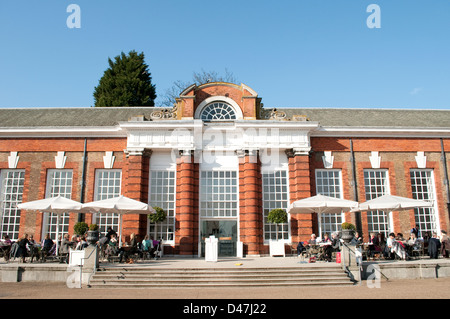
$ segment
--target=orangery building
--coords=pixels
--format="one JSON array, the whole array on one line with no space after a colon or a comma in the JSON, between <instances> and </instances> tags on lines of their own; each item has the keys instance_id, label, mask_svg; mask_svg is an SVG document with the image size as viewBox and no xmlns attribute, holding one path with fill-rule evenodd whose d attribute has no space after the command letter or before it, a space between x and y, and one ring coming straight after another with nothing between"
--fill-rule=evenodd
<instances>
[{"instance_id":1,"label":"orangery building","mask_svg":"<svg viewBox=\"0 0 450 319\"><path fill-rule=\"evenodd\" d=\"M343 221L352 222L366 240L371 232L386 234L393 231L407 234L416 223L422 232L449 230L450 110L310 108L267 108L253 89L243 84L215 82L186 88L177 99L173 107L39 108L0 108L0 170L1 174L0 213L0 233L16 241L23 233L32 234L38 242L47 234L56 239L56 217L49 213L19 210L17 204L59 195L84 203L122 195L160 207L166 212L166 220L156 224L151 223L146 215L123 215L122 241L128 241L132 232L141 239L147 234L163 240L165 254L196 257L204 255L204 238L214 234L219 240L219 256L236 256L238 243L246 256L268 254L270 239L284 240L287 246L308 239L312 233L320 235L337 231ZM288 214L288 222L277 226L266 221L268 213L275 208L287 209L291 202L319 194L362 202L387 194L432 201L433 207L398 212L394 211L343 212L339 214ZM120 218L116 215L68 212L63 216L59 232L73 234L73 225L79 221L98 224L103 235L109 226L118 230Z\"/></svg>"}]
</instances>

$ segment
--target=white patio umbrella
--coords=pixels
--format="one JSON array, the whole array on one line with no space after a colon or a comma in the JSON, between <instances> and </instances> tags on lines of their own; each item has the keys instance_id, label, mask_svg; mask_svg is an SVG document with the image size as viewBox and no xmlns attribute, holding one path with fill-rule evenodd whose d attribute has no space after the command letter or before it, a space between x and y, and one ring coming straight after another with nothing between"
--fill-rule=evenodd
<instances>
[{"instance_id":1,"label":"white patio umbrella","mask_svg":"<svg viewBox=\"0 0 450 319\"><path fill-rule=\"evenodd\" d=\"M122 218L124 214L150 214L156 212L151 206L145 203L120 195L120 196L108 199L91 202L82 204L83 209L87 209L92 212L103 213L114 213L119 214L120 218L119 243L121 246L122 230Z\"/></svg>"},{"instance_id":2,"label":"white patio umbrella","mask_svg":"<svg viewBox=\"0 0 450 319\"><path fill-rule=\"evenodd\" d=\"M393 211L397 211L408 210L418 208L432 207L432 203L428 201L420 200L397 196L391 195L383 195L373 199L360 204L358 208L352 211L368 211L372 210Z\"/></svg>"},{"instance_id":3,"label":"white patio umbrella","mask_svg":"<svg viewBox=\"0 0 450 319\"><path fill-rule=\"evenodd\" d=\"M349 211L357 207L358 207L358 202L332 197L322 195L318 193L318 195L310 197L295 201L289 206L288 211L290 213L319 213L317 214L326 213L340 213L344 210L345 211Z\"/></svg>"},{"instance_id":4,"label":"white patio umbrella","mask_svg":"<svg viewBox=\"0 0 450 319\"><path fill-rule=\"evenodd\" d=\"M22 203L17 205L18 209L30 210L57 214L56 240L56 254L59 255L59 246L58 242L60 221L62 214L68 212L81 212L82 204L76 201L66 198L62 196L58 195L59 196L39 200Z\"/></svg>"}]
</instances>

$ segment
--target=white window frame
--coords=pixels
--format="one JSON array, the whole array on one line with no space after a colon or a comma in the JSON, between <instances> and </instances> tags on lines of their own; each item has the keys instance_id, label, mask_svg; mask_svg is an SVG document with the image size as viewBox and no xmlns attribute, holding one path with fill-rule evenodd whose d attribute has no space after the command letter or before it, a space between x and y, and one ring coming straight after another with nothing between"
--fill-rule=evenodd
<instances>
[{"instance_id":1,"label":"white window frame","mask_svg":"<svg viewBox=\"0 0 450 319\"><path fill-rule=\"evenodd\" d=\"M54 197L59 195L66 198L71 199L72 194L73 182L73 169L49 169L47 171L46 198ZM56 240L57 229L57 221L58 215L53 213L44 213L43 217L42 234L43 239L48 233L51 239ZM54 187L61 188L61 184L55 184L55 173L70 173L70 186L66 183L62 184L65 189L62 193L59 191L55 192ZM70 215L68 211L67 213L61 214L60 218L59 229L58 231L61 236L65 233L69 233L69 221ZM64 178L65 181L69 180L68 178ZM59 178L57 179L60 181L63 179ZM67 187L69 189L67 192Z\"/></svg>"},{"instance_id":2,"label":"white window frame","mask_svg":"<svg viewBox=\"0 0 450 319\"><path fill-rule=\"evenodd\" d=\"M25 177L25 170L21 169L5 169L1 170L0 177L1 182L0 189L1 192L0 197L0 234L2 240L4 235L8 235L11 240L17 240L18 238L20 225L21 211L17 208L17 204L22 203L22 199L24 187ZM5 188L9 173L17 173L20 175L17 177L13 177L11 180L18 179L19 183L17 190L17 192L5 192ZM5 218L8 218L8 222L5 224ZM11 198L7 199L7 195L11 195ZM13 200L12 196L16 196L16 200ZM11 219L15 222L10 223ZM7 230L3 231L6 226ZM14 187L11 188L14 190Z\"/></svg>"},{"instance_id":3,"label":"white window frame","mask_svg":"<svg viewBox=\"0 0 450 319\"><path fill-rule=\"evenodd\" d=\"M163 209L167 215L166 220L157 224L156 226L148 221L147 226L147 233L155 239L159 239L163 233L163 244L173 245L175 241L176 205L176 181L177 177L176 170L172 169L150 169L149 184L149 205L153 206L157 206ZM158 177L160 176L155 177L153 174L164 174L168 173L167 180L171 182L161 185L157 185L160 191L157 190L156 195L151 191L157 181L162 179L166 179L166 176ZM167 200L157 199L161 196L167 196ZM173 192L169 192L168 188L173 188ZM173 177L169 176L173 173Z\"/></svg>"},{"instance_id":4,"label":"white window frame","mask_svg":"<svg viewBox=\"0 0 450 319\"><path fill-rule=\"evenodd\" d=\"M364 169L363 173L365 192L366 200L371 200L383 195L390 195L389 169ZM369 234L372 233L383 233L387 239L388 233L392 232L393 224L393 220L392 211L387 212L378 210L372 211L367 211L367 218L368 230ZM384 191L379 192L377 189L374 193L370 192L367 192L367 187L377 187L378 184L372 184L366 185L366 172L370 173L371 172L377 173L378 172L384 174L384 184L380 187L384 187ZM382 232L381 227L373 227L373 225L380 225L380 223L373 223L373 218L381 218L379 217L386 219L386 230Z\"/></svg>"},{"instance_id":5,"label":"white window frame","mask_svg":"<svg viewBox=\"0 0 450 319\"><path fill-rule=\"evenodd\" d=\"M316 194L343 199L343 188L342 173L341 169L316 169L315 172L316 190ZM331 237L332 232L341 231L341 225L345 220L345 214L343 211L339 214L329 213L325 213L319 214L319 233L321 237L326 233ZM336 184L332 184L333 191L320 189L320 187L325 187L324 185L319 183L319 178L318 173L327 174L326 180L330 180L328 173L338 174L338 196L336 196ZM321 175L320 180L325 180ZM330 219L330 222L326 221ZM335 179L335 176L332 178Z\"/></svg>"},{"instance_id":6,"label":"white window frame","mask_svg":"<svg viewBox=\"0 0 450 319\"><path fill-rule=\"evenodd\" d=\"M199 200L199 211L200 219L204 220L207 219L237 219L239 215L239 172L235 170L209 169L200 171ZM212 173L212 178L211 180L208 175L205 179L204 174ZM230 181L230 183L221 184L220 180ZM211 208L204 207L210 203L213 204ZM232 214L227 214L227 210L231 210ZM221 203L226 204L225 206L219 207ZM226 176L227 173L235 176ZM219 175L223 173L224 174L223 178ZM212 189L212 192L204 192ZM218 204L218 206L214 208L214 204ZM233 187L235 188L235 192L233 192ZM233 179L235 183L232 183ZM211 181L211 185L208 183ZM205 198L206 195L209 198Z\"/></svg>"},{"instance_id":7,"label":"white window frame","mask_svg":"<svg viewBox=\"0 0 450 319\"><path fill-rule=\"evenodd\" d=\"M290 202L289 193L289 173L287 169L273 169L273 167L263 167L261 171L262 195L263 232L264 244L269 244L271 240L276 240L277 232L277 227L279 228L278 233L279 240L287 243L291 243L291 228L290 215L288 212L288 222L276 225L267 222L267 217L270 211L276 208L279 208L287 210ZM273 183L266 184L265 177L264 175L272 175L271 179ZM286 187L285 192L283 192L283 187ZM284 174L284 176L278 174Z\"/></svg>"},{"instance_id":8,"label":"white window frame","mask_svg":"<svg viewBox=\"0 0 450 319\"><path fill-rule=\"evenodd\" d=\"M204 108L213 103L219 102L220 103L228 104L229 105L234 109L235 113L236 119L243 119L243 114L241 109L239 105L232 99L228 97L224 96L211 96L202 101L198 107L197 107L193 117L196 119L200 119Z\"/></svg>"},{"instance_id":9,"label":"white window frame","mask_svg":"<svg viewBox=\"0 0 450 319\"><path fill-rule=\"evenodd\" d=\"M122 169L96 169L95 172L94 198L94 201L112 198L121 195L122 185ZM112 227L117 233L121 225L120 224L120 214L110 213L106 214L102 213L97 213L93 215L93 223L96 223L99 227L99 231L106 234L107 228ZM100 174L105 172L121 173L118 179L120 182L118 193L115 189L112 193L108 191L104 196L99 189L100 178ZM107 220L112 218L112 222L103 222L103 220ZM112 186L115 188L118 186ZM102 198L99 197L102 196Z\"/></svg>"},{"instance_id":10,"label":"white window frame","mask_svg":"<svg viewBox=\"0 0 450 319\"><path fill-rule=\"evenodd\" d=\"M422 236L424 232L429 232L430 236L432 235L432 232L440 233L440 227L439 214L436 197L437 193L436 192L434 172L432 169L418 169L411 169L410 172L411 189L413 198L421 200L430 200L434 205L430 208L415 208L414 211L415 224L419 224L419 229ZM428 198L424 198L423 192L419 193L413 191L413 179L412 173L417 173L417 172L429 174L429 176L426 176L427 184L426 183ZM421 221L422 217L426 217L428 214L431 220L429 222L425 221ZM414 180L419 180L415 176ZM421 184L419 185L422 187L425 185ZM432 225L429 228L427 224ZM419 215L419 220L417 219Z\"/></svg>"}]
</instances>

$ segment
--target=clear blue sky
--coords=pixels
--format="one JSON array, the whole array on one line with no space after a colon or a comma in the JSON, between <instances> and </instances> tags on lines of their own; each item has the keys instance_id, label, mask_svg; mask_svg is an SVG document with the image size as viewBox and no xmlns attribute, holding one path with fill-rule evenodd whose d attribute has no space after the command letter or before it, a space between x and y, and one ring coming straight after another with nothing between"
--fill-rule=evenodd
<instances>
[{"instance_id":1,"label":"clear blue sky","mask_svg":"<svg viewBox=\"0 0 450 319\"><path fill-rule=\"evenodd\" d=\"M246 0L219 1L145 0L46 0L40 1L0 0L0 107L88 107L94 104L92 92L108 66L107 59L132 50L144 53L160 98L175 80L190 81L193 71L212 70L222 73L227 69L240 81L251 87L258 93L266 107L354 107L450 109L450 0L421 1L413 0L307 0L282 1ZM70 14L65 10L73 2L81 7L81 29L69 29L65 21ZM367 6L373 3L381 7L381 29L369 29L365 22L371 13L366 12Z\"/></svg>"}]
</instances>

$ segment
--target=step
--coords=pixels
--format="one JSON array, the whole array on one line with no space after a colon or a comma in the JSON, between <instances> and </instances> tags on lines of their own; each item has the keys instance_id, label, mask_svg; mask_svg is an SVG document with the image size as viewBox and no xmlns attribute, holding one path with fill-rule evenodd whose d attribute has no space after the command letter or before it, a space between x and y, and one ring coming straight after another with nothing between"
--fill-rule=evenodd
<instances>
[{"instance_id":1,"label":"step","mask_svg":"<svg viewBox=\"0 0 450 319\"><path fill-rule=\"evenodd\" d=\"M175 288L230 287L252 287L283 286L287 287L302 286L354 285L341 268L337 266L328 267L283 267L261 268L175 268L169 269L145 267L106 267L99 269L90 281L89 287L94 288Z\"/></svg>"},{"instance_id":2,"label":"step","mask_svg":"<svg viewBox=\"0 0 450 319\"><path fill-rule=\"evenodd\" d=\"M137 283L123 283L109 282L101 284L90 283L89 288L211 288L244 287L252 288L267 287L289 287L312 286L351 286L355 285L349 280L343 281L334 281L330 280L324 281L315 281L279 282L259 282L245 283L241 282L235 283L227 283L223 282L213 283L167 283L157 284L153 283L151 284L139 282Z\"/></svg>"}]
</instances>

